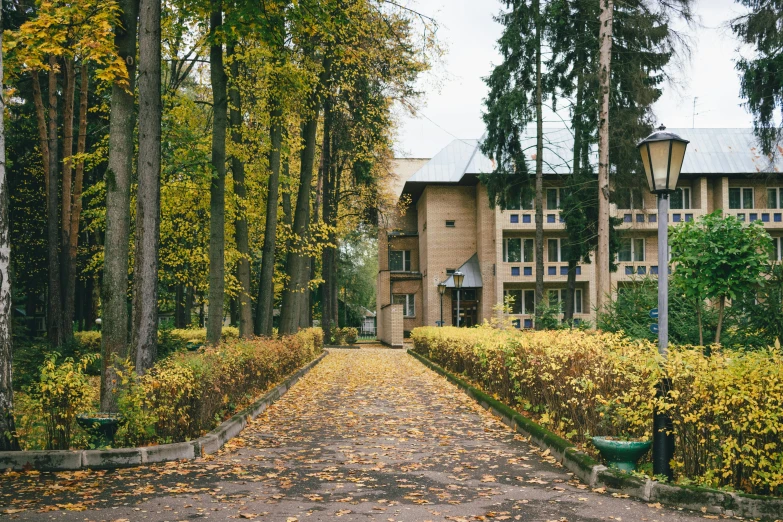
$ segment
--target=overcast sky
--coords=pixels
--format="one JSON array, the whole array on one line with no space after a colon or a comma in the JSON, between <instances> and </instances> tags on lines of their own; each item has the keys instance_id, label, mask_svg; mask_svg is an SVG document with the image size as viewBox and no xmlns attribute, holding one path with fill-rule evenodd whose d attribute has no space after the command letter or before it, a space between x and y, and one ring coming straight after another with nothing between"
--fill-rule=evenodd
<instances>
[{"instance_id":1,"label":"overcast sky","mask_svg":"<svg viewBox=\"0 0 783 522\"><path fill-rule=\"evenodd\" d=\"M487 90L483 80L501 59L495 45L502 28L492 19L501 9L501 1L495 0L411 0L410 5L436 19L439 25L438 36L448 52L441 62L419 82L424 95L418 116L402 115L395 146L396 156L430 158L454 138L479 138L484 130L481 114ZM693 126L693 98L697 97L695 125L699 127L750 127L752 122L739 97L739 78L735 68L738 44L725 23L741 11L733 0L697 0L695 11L699 19L698 27L686 31L691 39L693 53L689 61L668 71L680 80L677 85L665 85L663 97L654 108L657 121L671 128Z\"/></svg>"}]
</instances>

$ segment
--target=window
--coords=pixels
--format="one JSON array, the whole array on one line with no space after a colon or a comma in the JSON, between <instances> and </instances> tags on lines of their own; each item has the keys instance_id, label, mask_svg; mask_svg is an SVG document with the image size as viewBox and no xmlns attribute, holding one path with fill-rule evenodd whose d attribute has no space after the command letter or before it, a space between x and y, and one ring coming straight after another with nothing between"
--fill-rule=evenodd
<instances>
[{"instance_id":1,"label":"window","mask_svg":"<svg viewBox=\"0 0 783 522\"><path fill-rule=\"evenodd\" d=\"M567 297L567 289L553 289L548 291L549 306L560 305L561 312L565 312L565 305ZM580 289L574 289L574 313L579 314L583 313L582 290Z\"/></svg>"},{"instance_id":2,"label":"window","mask_svg":"<svg viewBox=\"0 0 783 522\"><path fill-rule=\"evenodd\" d=\"M642 191L639 189L618 189L615 193L617 208L625 210L631 209L635 209L639 210L644 208L644 201Z\"/></svg>"},{"instance_id":3,"label":"window","mask_svg":"<svg viewBox=\"0 0 783 522\"><path fill-rule=\"evenodd\" d=\"M678 188L670 195L670 208L679 210L691 208L691 188Z\"/></svg>"},{"instance_id":4,"label":"window","mask_svg":"<svg viewBox=\"0 0 783 522\"><path fill-rule=\"evenodd\" d=\"M754 192L753 188L729 188L729 209L750 209L754 208Z\"/></svg>"},{"instance_id":5,"label":"window","mask_svg":"<svg viewBox=\"0 0 783 522\"><path fill-rule=\"evenodd\" d=\"M445 222L445 226L450 228L454 228L455 226L455 220L446 220Z\"/></svg>"},{"instance_id":6,"label":"window","mask_svg":"<svg viewBox=\"0 0 783 522\"><path fill-rule=\"evenodd\" d=\"M389 267L391 271L411 271L411 250L392 250L389 254Z\"/></svg>"},{"instance_id":7,"label":"window","mask_svg":"<svg viewBox=\"0 0 783 522\"><path fill-rule=\"evenodd\" d=\"M534 239L523 239L523 262L530 263L534 262Z\"/></svg>"},{"instance_id":8,"label":"window","mask_svg":"<svg viewBox=\"0 0 783 522\"><path fill-rule=\"evenodd\" d=\"M521 201L521 209L524 210L533 210L534 208L534 198L532 194L527 195L529 196L522 196Z\"/></svg>"},{"instance_id":9,"label":"window","mask_svg":"<svg viewBox=\"0 0 783 522\"><path fill-rule=\"evenodd\" d=\"M457 269L447 269L446 272L447 276L449 276L453 275L456 270Z\"/></svg>"},{"instance_id":10,"label":"window","mask_svg":"<svg viewBox=\"0 0 783 522\"><path fill-rule=\"evenodd\" d=\"M535 314L535 290L524 290L523 295L524 296L522 313L524 314L531 315Z\"/></svg>"},{"instance_id":11,"label":"window","mask_svg":"<svg viewBox=\"0 0 783 522\"><path fill-rule=\"evenodd\" d=\"M522 238L505 238L503 244L503 254L504 262L520 262L522 258Z\"/></svg>"},{"instance_id":12,"label":"window","mask_svg":"<svg viewBox=\"0 0 783 522\"><path fill-rule=\"evenodd\" d=\"M551 188L546 190L546 206L547 210L553 210L560 209L560 189L555 188Z\"/></svg>"},{"instance_id":13,"label":"window","mask_svg":"<svg viewBox=\"0 0 783 522\"><path fill-rule=\"evenodd\" d=\"M773 245L771 252L770 251L772 261L783 261L783 237L772 237Z\"/></svg>"},{"instance_id":14,"label":"window","mask_svg":"<svg viewBox=\"0 0 783 522\"><path fill-rule=\"evenodd\" d=\"M622 238L620 241L620 246L618 254L618 261L623 262L641 262L645 261L645 242L644 238Z\"/></svg>"},{"instance_id":15,"label":"window","mask_svg":"<svg viewBox=\"0 0 783 522\"><path fill-rule=\"evenodd\" d=\"M523 305L522 290L504 290L504 305L505 303L505 298L509 297L513 298L513 303L511 303L511 314L522 314Z\"/></svg>"},{"instance_id":16,"label":"window","mask_svg":"<svg viewBox=\"0 0 783 522\"><path fill-rule=\"evenodd\" d=\"M567 249L564 239L548 239L548 262L566 262L568 258Z\"/></svg>"},{"instance_id":17,"label":"window","mask_svg":"<svg viewBox=\"0 0 783 522\"><path fill-rule=\"evenodd\" d=\"M392 304L398 304L403 305L403 317L415 317L415 303L414 294L394 294Z\"/></svg>"},{"instance_id":18,"label":"window","mask_svg":"<svg viewBox=\"0 0 783 522\"><path fill-rule=\"evenodd\" d=\"M779 209L783 208L783 188L767 188L767 208L772 209Z\"/></svg>"}]
</instances>

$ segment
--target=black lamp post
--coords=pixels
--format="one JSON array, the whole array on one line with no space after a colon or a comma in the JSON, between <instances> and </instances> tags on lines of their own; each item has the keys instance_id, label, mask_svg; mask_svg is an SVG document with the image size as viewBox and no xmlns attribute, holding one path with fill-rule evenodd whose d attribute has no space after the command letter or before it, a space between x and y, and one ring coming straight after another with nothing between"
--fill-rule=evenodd
<instances>
[{"instance_id":1,"label":"black lamp post","mask_svg":"<svg viewBox=\"0 0 783 522\"><path fill-rule=\"evenodd\" d=\"M457 290L457 309L456 326L459 327L460 325L460 290L462 286L464 278L464 274L459 271L455 271L452 276L453 277L454 285Z\"/></svg>"},{"instance_id":2,"label":"black lamp post","mask_svg":"<svg viewBox=\"0 0 783 522\"><path fill-rule=\"evenodd\" d=\"M437 286L439 294L440 294L440 325L438 325L442 327L444 323L443 320L443 297L447 287L446 286L445 282L440 282Z\"/></svg>"},{"instance_id":3,"label":"black lamp post","mask_svg":"<svg viewBox=\"0 0 783 522\"><path fill-rule=\"evenodd\" d=\"M640 152L650 191L658 196L658 317L659 353L666 359L668 350L668 226L669 194L675 191L683 162L688 141L673 133L667 132L662 124L658 130L639 143L637 147ZM663 412L655 411L653 430L653 474L673 478L670 463L673 457L674 449L673 425L668 415ZM663 397L672 385L667 378L658 384L657 397Z\"/></svg>"}]
</instances>

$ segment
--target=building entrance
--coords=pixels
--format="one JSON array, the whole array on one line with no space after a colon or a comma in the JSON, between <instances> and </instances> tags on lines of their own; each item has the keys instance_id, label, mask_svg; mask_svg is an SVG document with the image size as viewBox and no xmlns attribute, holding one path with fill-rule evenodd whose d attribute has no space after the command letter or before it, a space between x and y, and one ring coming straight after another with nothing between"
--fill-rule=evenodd
<instances>
[{"instance_id":1,"label":"building entrance","mask_svg":"<svg viewBox=\"0 0 783 522\"><path fill-rule=\"evenodd\" d=\"M476 288L464 288L460 290L460 321L459 323L461 327L470 327L475 326L478 322L478 295ZM452 325L457 325L457 289L452 289Z\"/></svg>"}]
</instances>

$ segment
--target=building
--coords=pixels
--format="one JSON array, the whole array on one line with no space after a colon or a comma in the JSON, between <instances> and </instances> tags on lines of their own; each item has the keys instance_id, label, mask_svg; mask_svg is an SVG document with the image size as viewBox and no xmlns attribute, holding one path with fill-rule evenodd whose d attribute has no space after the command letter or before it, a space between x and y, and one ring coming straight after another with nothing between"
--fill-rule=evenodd
<instances>
[{"instance_id":1,"label":"building","mask_svg":"<svg viewBox=\"0 0 783 522\"><path fill-rule=\"evenodd\" d=\"M479 150L479 140L455 140L429 160L399 160L399 206L400 210L380 232L377 296L379 338L390 345L401 345L403 333L424 325L436 325L442 315L445 325L456 325L456 295L450 275L457 269L466 274L461 293L460 313L462 326L472 326L492 317L494 309L508 293L515 297L514 316L520 327L533 327L535 274L534 252L535 211L531 202L510 210L491 209L485 187L479 182L478 175L493 171L493 163ZM783 162L773 165L758 152L751 129L669 129L690 141L676 192L671 198L670 225L692 220L718 209L747 221L761 220L775 241L775 257L780 261L783 248L783 175L778 171ZM567 261L563 255L562 242L566 235L558 206L565 176L570 174L571 140L569 129L545 129L544 178L544 219L545 293L550 302L565 300ZM613 288L630 283L635 277L658 274L657 243L657 206L655 196L645 190L617 194L610 212L622 220L618 270L611 275ZM594 267L588 263L577 268L574 319L594 321L596 296ZM446 280L447 291L442 300L436 284ZM535 136L527 136L531 146Z\"/></svg>"}]
</instances>

